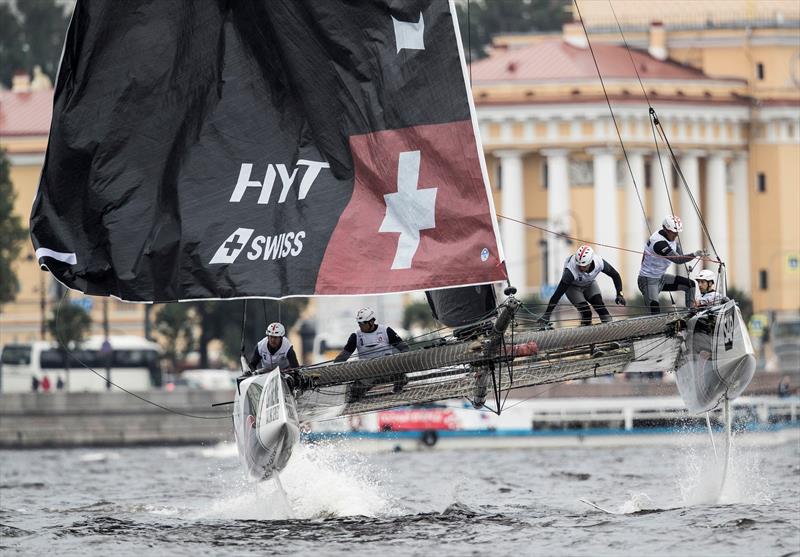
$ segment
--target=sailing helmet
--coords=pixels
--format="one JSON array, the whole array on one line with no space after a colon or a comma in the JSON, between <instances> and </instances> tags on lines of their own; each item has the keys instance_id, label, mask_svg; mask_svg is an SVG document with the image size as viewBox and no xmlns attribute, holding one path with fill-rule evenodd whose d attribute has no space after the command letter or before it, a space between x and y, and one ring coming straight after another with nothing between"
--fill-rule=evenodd
<instances>
[{"instance_id":1,"label":"sailing helmet","mask_svg":"<svg viewBox=\"0 0 800 557\"><path fill-rule=\"evenodd\" d=\"M683 229L683 225L681 219L677 216L673 215L669 215L663 220L662 227L666 230L676 233L680 233Z\"/></svg>"},{"instance_id":2,"label":"sailing helmet","mask_svg":"<svg viewBox=\"0 0 800 557\"><path fill-rule=\"evenodd\" d=\"M575 259L577 264L581 266L586 266L591 264L594 258L594 250L590 246L586 245L581 245L578 249L575 254Z\"/></svg>"},{"instance_id":3,"label":"sailing helmet","mask_svg":"<svg viewBox=\"0 0 800 557\"><path fill-rule=\"evenodd\" d=\"M269 325L266 330L266 336L281 337L285 336L286 331L284 326L281 323L275 322Z\"/></svg>"},{"instance_id":4,"label":"sailing helmet","mask_svg":"<svg viewBox=\"0 0 800 557\"><path fill-rule=\"evenodd\" d=\"M699 272L696 277L696 280L701 280L711 282L715 282L715 275L711 270L704 269Z\"/></svg>"},{"instance_id":5,"label":"sailing helmet","mask_svg":"<svg viewBox=\"0 0 800 557\"><path fill-rule=\"evenodd\" d=\"M362 308L357 312L356 319L358 323L366 323L374 319L375 319L375 315L374 311L370 308Z\"/></svg>"}]
</instances>

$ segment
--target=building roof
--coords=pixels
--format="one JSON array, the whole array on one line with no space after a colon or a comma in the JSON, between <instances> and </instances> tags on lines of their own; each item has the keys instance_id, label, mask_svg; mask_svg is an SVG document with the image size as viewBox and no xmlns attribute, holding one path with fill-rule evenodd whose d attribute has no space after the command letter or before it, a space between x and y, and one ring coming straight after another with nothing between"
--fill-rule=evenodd
<instances>
[{"instance_id":1,"label":"building roof","mask_svg":"<svg viewBox=\"0 0 800 557\"><path fill-rule=\"evenodd\" d=\"M53 106L53 91L48 89L26 92L18 92L7 90L0 90L0 136L40 136L49 134Z\"/></svg>"},{"instance_id":2,"label":"building roof","mask_svg":"<svg viewBox=\"0 0 800 557\"><path fill-rule=\"evenodd\" d=\"M473 63L471 69L473 82L490 82L596 80L597 73L590 49L573 46L559 37L508 49L495 49L489 57ZM671 80L708 80L712 79L699 70L669 60L661 61L640 50L630 49L631 55L642 80L652 79ZM598 43L592 45L603 78L627 78L636 79L636 73L627 50L622 46Z\"/></svg>"}]
</instances>

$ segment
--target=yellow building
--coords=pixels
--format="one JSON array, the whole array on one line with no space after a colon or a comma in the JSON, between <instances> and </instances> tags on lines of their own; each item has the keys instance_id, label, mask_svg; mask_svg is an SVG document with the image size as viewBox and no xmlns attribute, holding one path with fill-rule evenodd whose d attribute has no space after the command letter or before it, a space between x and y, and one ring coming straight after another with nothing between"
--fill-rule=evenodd
<instances>
[{"instance_id":1,"label":"yellow building","mask_svg":"<svg viewBox=\"0 0 800 557\"><path fill-rule=\"evenodd\" d=\"M623 153L586 38L579 23L566 24L563 33L497 36L488 58L473 63L471 75L482 139L499 215L502 235L511 278L523 291L544 293L558 281L565 258L583 241L597 245L600 254L620 269L628 295L634 294L643 243L667 213L679 214L686 223L681 238L685 251L714 247L727 268L727 283L752 294L758 310L800 308L800 223L800 4L793 2L703 2L647 2L615 0L613 6L631 51L626 49L608 2L579 2L625 149ZM662 140L656 150L647 99L655 109L689 188L685 188ZM693 209L692 198L699 205L707 235Z\"/></svg>"}]
</instances>

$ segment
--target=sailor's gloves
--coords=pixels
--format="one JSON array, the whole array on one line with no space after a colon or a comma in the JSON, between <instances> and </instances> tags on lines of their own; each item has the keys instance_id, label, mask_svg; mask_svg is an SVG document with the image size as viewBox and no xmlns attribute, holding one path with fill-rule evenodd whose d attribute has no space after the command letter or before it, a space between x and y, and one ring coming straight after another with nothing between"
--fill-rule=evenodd
<instances>
[{"instance_id":1,"label":"sailor's gloves","mask_svg":"<svg viewBox=\"0 0 800 557\"><path fill-rule=\"evenodd\" d=\"M693 253L694 257L700 258L704 258L709 256L709 252L705 250L698 250Z\"/></svg>"},{"instance_id":2,"label":"sailor's gloves","mask_svg":"<svg viewBox=\"0 0 800 557\"><path fill-rule=\"evenodd\" d=\"M617 305L626 306L626 301L622 293L617 293L617 295L615 299L615 302Z\"/></svg>"}]
</instances>

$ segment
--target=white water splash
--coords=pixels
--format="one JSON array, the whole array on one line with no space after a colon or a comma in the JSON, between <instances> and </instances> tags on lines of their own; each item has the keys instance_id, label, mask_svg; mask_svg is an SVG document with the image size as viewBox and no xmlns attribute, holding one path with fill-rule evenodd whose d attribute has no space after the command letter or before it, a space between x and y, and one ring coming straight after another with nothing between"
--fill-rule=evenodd
<instances>
[{"instance_id":1,"label":"white water splash","mask_svg":"<svg viewBox=\"0 0 800 557\"><path fill-rule=\"evenodd\" d=\"M229 488L239 494L216 502L198 518L208 518L262 520L303 519L348 516L383 516L400 514L401 510L384 491L383 483L388 477L367 463L363 457L348 451L337 443L311 445L299 445L280 478L288 497L288 501L284 500L274 481L253 482L243 479L235 482Z\"/></svg>"},{"instance_id":2,"label":"white water splash","mask_svg":"<svg viewBox=\"0 0 800 557\"><path fill-rule=\"evenodd\" d=\"M86 453L79 456L78 459L80 462L89 463L99 463L106 462L114 460L118 460L120 457L119 453L113 452L92 452L90 453Z\"/></svg>"},{"instance_id":3,"label":"white water splash","mask_svg":"<svg viewBox=\"0 0 800 557\"><path fill-rule=\"evenodd\" d=\"M681 497L682 506L688 506L722 504L771 504L769 483L761 469L760 456L755 448L748 450L737 448L734 435L728 467L725 471L725 455L721 454L716 459L710 447L692 447L685 451L684 461L679 469L678 485Z\"/></svg>"}]
</instances>

